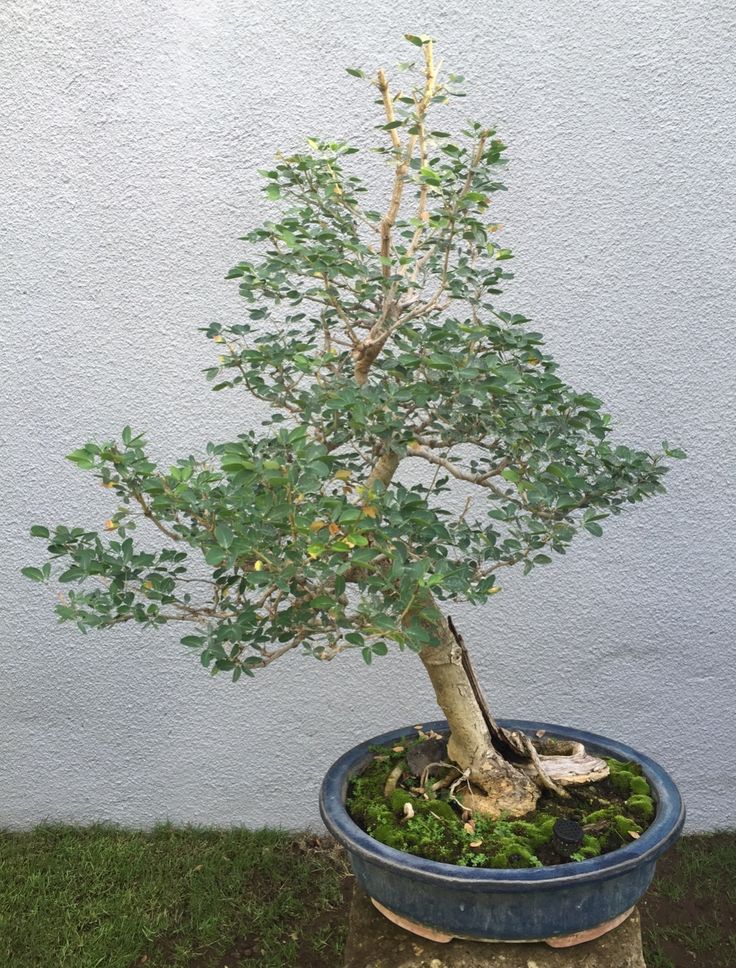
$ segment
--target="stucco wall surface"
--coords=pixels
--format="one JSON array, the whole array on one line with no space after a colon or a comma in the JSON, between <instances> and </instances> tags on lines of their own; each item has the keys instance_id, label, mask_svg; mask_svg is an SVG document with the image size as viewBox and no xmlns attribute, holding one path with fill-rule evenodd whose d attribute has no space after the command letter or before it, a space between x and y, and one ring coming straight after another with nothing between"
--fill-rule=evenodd
<instances>
[{"instance_id":1,"label":"stucco wall surface","mask_svg":"<svg viewBox=\"0 0 736 968\"><path fill-rule=\"evenodd\" d=\"M115 436L126 422L147 431L162 462L258 424L263 414L244 394L212 394L200 374L212 351L196 327L242 317L236 287L222 278L243 251L237 237L270 211L255 170L310 135L331 134L364 143L379 119L363 85L344 74L344 66L389 66L412 55L401 34L408 31L436 36L446 64L467 76L469 95L456 112L498 122L512 162L496 214L517 257L506 304L533 317L570 381L603 397L617 420L619 439L641 446L676 440L690 456L670 474L668 494L607 525L605 539L581 538L565 558L525 579L514 575L487 608L454 610L496 713L576 725L618 737L653 755L674 773L688 801L691 830L736 826L734 681L735 245L736 158L734 153L736 13L732 2L558 0L554 3L280 0L117 0L6 0L0 7L0 199L1 447L0 824L23 828L47 818L84 823L101 819L146 826L163 819L223 825L319 825L316 798L320 775L337 754L367 735L438 715L416 658L396 654L367 668L352 654L325 666L293 655L253 681L210 679L171 633L128 628L85 636L55 621L52 594L22 579L18 569L42 557L42 545L26 536L32 522L100 525L110 514L109 494L62 458L85 440Z\"/></svg>"}]
</instances>

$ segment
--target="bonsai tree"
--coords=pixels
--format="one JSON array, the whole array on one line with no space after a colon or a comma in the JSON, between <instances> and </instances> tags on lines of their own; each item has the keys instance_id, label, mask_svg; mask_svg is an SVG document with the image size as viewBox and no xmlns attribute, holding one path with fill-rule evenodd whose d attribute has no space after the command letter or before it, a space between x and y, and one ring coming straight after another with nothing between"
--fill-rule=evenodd
<instances>
[{"instance_id":1,"label":"bonsai tree","mask_svg":"<svg viewBox=\"0 0 736 968\"><path fill-rule=\"evenodd\" d=\"M382 113L375 153L391 169L391 192L378 210L356 169L358 149L340 141L309 140L306 151L278 155L273 167L262 172L275 217L248 233L246 256L229 273L245 302L245 322L204 329L222 355L206 373L215 390L243 390L265 404L270 414L262 426L161 470L149 455L144 436L126 427L117 442L88 443L68 456L80 468L93 471L120 503L100 533L81 528L33 526L32 534L48 540L49 562L23 570L30 579L47 582L56 568L65 591L56 607L59 617L85 630L135 622L147 626L185 623L182 645L197 651L212 674L253 677L297 649L324 663L349 650L359 650L368 665L393 647L415 653L429 676L452 733L448 753L473 787L475 808L518 817L532 809L543 785L563 793L567 782L600 777L607 767L590 756L545 757L541 744L500 728L487 710L461 640L445 613L453 602L481 605L497 593L503 569L547 567L581 532L600 537L603 519L664 490L665 458L685 456L665 443L657 454L614 445L600 399L567 386L525 315L502 308L501 293L512 252L498 241L492 213L506 148L491 127L472 121L455 137L429 121L433 109L461 95L462 77L438 75L429 38L409 36L420 63L401 65L407 79L398 92L380 69L372 79L356 68L347 71L371 85Z\"/></svg>"}]
</instances>

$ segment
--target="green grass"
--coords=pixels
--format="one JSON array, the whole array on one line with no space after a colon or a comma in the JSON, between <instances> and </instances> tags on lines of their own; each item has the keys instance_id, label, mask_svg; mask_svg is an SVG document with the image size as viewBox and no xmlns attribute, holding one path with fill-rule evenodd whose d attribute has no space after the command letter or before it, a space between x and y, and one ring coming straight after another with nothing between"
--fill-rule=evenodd
<instances>
[{"instance_id":1,"label":"green grass","mask_svg":"<svg viewBox=\"0 0 736 968\"><path fill-rule=\"evenodd\" d=\"M28 833L0 833L0 968L301 968L335 968L340 965L347 917L345 867L340 851L320 837L275 831L222 831L164 826L148 833L109 828L42 827ZM654 885L641 906L648 968L727 968L736 964L736 834L721 834L711 837L686 837L660 864Z\"/></svg>"},{"instance_id":2,"label":"green grass","mask_svg":"<svg viewBox=\"0 0 736 968\"><path fill-rule=\"evenodd\" d=\"M290 965L339 965L344 919L341 890L342 860L332 847L314 837L297 837L279 831L216 831L163 827L146 834L107 827L86 828L46 827L22 834L0 834L0 965L4 968L123 968L141 964L149 968L187 968L224 965L281 968ZM231 962L220 957L234 951Z\"/></svg>"}]
</instances>

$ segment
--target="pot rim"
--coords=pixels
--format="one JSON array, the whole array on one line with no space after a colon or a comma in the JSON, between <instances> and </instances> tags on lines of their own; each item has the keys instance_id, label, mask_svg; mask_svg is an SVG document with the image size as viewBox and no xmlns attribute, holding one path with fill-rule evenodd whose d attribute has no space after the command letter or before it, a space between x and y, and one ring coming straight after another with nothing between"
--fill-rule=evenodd
<instances>
[{"instance_id":1,"label":"pot rim","mask_svg":"<svg viewBox=\"0 0 736 968\"><path fill-rule=\"evenodd\" d=\"M327 828L348 850L371 863L391 870L401 876L422 880L441 881L448 887L494 891L513 891L554 889L588 881L593 882L616 877L644 863L653 862L670 847L679 836L685 821L685 808L676 785L667 772L655 761L627 745L587 731L558 725L524 720L498 720L501 726L530 733L543 730L551 736L583 742L593 752L635 762L641 766L652 788L657 807L654 821L639 838L607 854L577 862L530 869L469 868L425 859L382 844L364 831L349 816L344 802L348 783L369 752L369 747L389 743L407 735L413 728L408 726L387 732L362 743L343 754L327 771L320 792L320 813ZM447 721L441 720L424 724L424 730L448 731Z\"/></svg>"}]
</instances>

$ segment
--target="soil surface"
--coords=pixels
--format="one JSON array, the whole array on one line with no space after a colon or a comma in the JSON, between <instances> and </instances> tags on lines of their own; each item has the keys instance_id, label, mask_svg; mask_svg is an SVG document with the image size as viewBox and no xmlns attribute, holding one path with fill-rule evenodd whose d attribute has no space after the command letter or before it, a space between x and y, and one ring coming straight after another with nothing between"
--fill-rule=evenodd
<instances>
[{"instance_id":1,"label":"soil surface","mask_svg":"<svg viewBox=\"0 0 736 968\"><path fill-rule=\"evenodd\" d=\"M463 809L463 795L472 789L457 767L447 763L446 742L438 733L429 737L420 731L418 735L408 735L394 745L373 748L373 760L350 783L346 806L353 820L376 840L392 848L437 862L492 869L544 867L578 862L612 852L640 837L649 825L656 809L650 788L638 764L607 758L611 776L602 780L567 787L567 797L543 789L535 811L518 818L493 818Z\"/></svg>"}]
</instances>

